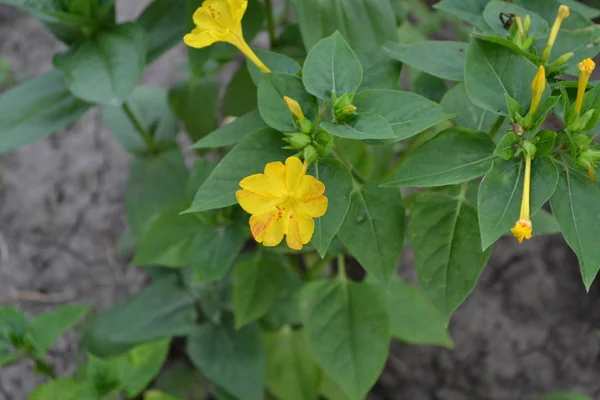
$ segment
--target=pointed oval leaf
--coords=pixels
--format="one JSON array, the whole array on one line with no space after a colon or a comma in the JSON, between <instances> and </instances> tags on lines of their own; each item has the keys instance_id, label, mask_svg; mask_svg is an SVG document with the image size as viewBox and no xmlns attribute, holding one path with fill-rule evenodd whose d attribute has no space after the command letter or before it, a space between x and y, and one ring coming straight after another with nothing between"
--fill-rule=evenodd
<instances>
[{"instance_id":1,"label":"pointed oval leaf","mask_svg":"<svg viewBox=\"0 0 600 400\"><path fill-rule=\"evenodd\" d=\"M348 139L366 140L385 139L391 139L396 137L390 124L385 118L378 114L374 113L361 113L348 122L339 124L328 122L324 122L319 126L332 135Z\"/></svg>"},{"instance_id":2,"label":"pointed oval leaf","mask_svg":"<svg viewBox=\"0 0 600 400\"><path fill-rule=\"evenodd\" d=\"M236 144L247 135L256 131L268 127L262 119L257 109L235 119L233 122L223 125L214 131L205 136L193 145L192 148L196 149L215 148L228 146Z\"/></svg>"},{"instance_id":3,"label":"pointed oval leaf","mask_svg":"<svg viewBox=\"0 0 600 400\"><path fill-rule=\"evenodd\" d=\"M283 73L294 75L301 71L301 67L299 63L293 59L283 54L277 53L262 49L255 49L254 51L259 58L272 72ZM253 82L257 86L259 85L261 78L261 71L254 63L249 60L246 60L246 66Z\"/></svg>"}]
</instances>

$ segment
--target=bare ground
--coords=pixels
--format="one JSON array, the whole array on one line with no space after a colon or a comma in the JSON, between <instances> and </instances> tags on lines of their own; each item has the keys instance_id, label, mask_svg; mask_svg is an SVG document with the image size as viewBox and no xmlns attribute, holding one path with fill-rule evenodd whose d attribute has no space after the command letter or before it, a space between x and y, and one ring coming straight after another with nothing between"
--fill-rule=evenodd
<instances>
[{"instance_id":1,"label":"bare ground","mask_svg":"<svg viewBox=\"0 0 600 400\"><path fill-rule=\"evenodd\" d=\"M600 340L597 329L600 319L597 286L587 295L580 280L576 259L559 237L537 238L520 246L504 238L498 245L475 291L452 318L450 329L457 346L452 350L395 343L384 374L370 397L374 399L443 400L528 400L554 390L574 390L600 399ZM63 302L94 304L101 310L137 291L145 283L145 275L137 269L128 267L116 254L116 241L124 226L123 197L129 157L99 121L99 111L95 108L82 119L55 136L34 143L10 154L0 156L0 171L5 176L0 188L0 303L18 307L32 317ZM0 19L0 57L11 59L16 70L29 78L51 69L51 55L63 48L34 20L18 11L8 19ZM22 400L41 380L33 374L31 365L25 363L12 366L0 372L0 400ZM50 351L50 360L60 374L72 373L79 358L77 332L69 332ZM143 81L166 87L174 81L176 64L172 52L149 68ZM120 19L133 19L145 2L118 2ZM403 257L402 274L415 281L411 253Z\"/></svg>"}]
</instances>

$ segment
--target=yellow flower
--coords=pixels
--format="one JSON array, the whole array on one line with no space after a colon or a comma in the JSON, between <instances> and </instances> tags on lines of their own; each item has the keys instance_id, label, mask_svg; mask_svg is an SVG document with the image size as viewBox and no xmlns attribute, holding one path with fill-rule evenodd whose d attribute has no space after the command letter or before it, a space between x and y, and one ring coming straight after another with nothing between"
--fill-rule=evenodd
<instances>
[{"instance_id":1,"label":"yellow flower","mask_svg":"<svg viewBox=\"0 0 600 400\"><path fill-rule=\"evenodd\" d=\"M255 174L247 177L239 182L243 190L236 191L236 198L243 209L252 215L249 222L253 237L257 242L269 247L279 245L285 234L288 247L295 250L299 250L311 240L314 230L314 218L323 216L326 212L329 200L323 194L325 190L325 185L314 177L306 174L305 167L300 159L296 157L289 157L284 164L280 162L272 162L265 165L264 174Z\"/></svg>"},{"instance_id":2,"label":"yellow flower","mask_svg":"<svg viewBox=\"0 0 600 400\"><path fill-rule=\"evenodd\" d=\"M546 86L546 82L545 71L544 66L540 66L532 82L531 88L532 92L532 100L529 113L532 114L536 111L539 105Z\"/></svg>"},{"instance_id":3,"label":"yellow flower","mask_svg":"<svg viewBox=\"0 0 600 400\"><path fill-rule=\"evenodd\" d=\"M188 46L196 48L202 48L207 47L218 41L227 42L235 46L264 72L270 72L269 68L260 60L249 46L243 37L242 25L241 22L248 5L248 0L205 0L200 8L198 8L193 15L193 20L196 27L191 32L184 36L184 41Z\"/></svg>"},{"instance_id":4,"label":"yellow flower","mask_svg":"<svg viewBox=\"0 0 600 400\"><path fill-rule=\"evenodd\" d=\"M565 5L560 5L556 18L550 32L547 43L543 51L541 58L542 62L546 62L549 58L554 44L562 23L564 19L568 17L570 13L569 8Z\"/></svg>"},{"instance_id":5,"label":"yellow flower","mask_svg":"<svg viewBox=\"0 0 600 400\"><path fill-rule=\"evenodd\" d=\"M532 236L532 222L530 218L530 188L531 166L531 157L528 153L526 156L526 164L524 180L523 194L521 206L520 217L511 231L520 244L525 239L530 239Z\"/></svg>"},{"instance_id":6,"label":"yellow flower","mask_svg":"<svg viewBox=\"0 0 600 400\"><path fill-rule=\"evenodd\" d=\"M301 108L298 102L295 100L287 96L284 96L283 99L288 109L299 121L304 121L305 117Z\"/></svg>"},{"instance_id":7,"label":"yellow flower","mask_svg":"<svg viewBox=\"0 0 600 400\"><path fill-rule=\"evenodd\" d=\"M578 64L579 73L578 88L576 100L574 110L577 115L581 114L580 113L586 88L590 77L595 67L595 63L589 57Z\"/></svg>"}]
</instances>

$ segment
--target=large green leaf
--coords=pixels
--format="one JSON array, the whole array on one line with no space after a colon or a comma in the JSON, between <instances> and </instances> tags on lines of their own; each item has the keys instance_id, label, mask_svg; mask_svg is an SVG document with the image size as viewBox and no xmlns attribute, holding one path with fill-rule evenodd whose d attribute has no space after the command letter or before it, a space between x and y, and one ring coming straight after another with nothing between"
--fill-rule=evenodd
<instances>
[{"instance_id":1,"label":"large green leaf","mask_svg":"<svg viewBox=\"0 0 600 400\"><path fill-rule=\"evenodd\" d=\"M305 91L301 78L294 75L282 73L263 73L260 82L258 89L258 108L261 116L265 123L277 130L287 133L296 132L291 113L288 109L284 100L284 96L290 97L299 103L306 118L311 119L315 118L317 114L317 99Z\"/></svg>"},{"instance_id":2,"label":"large green leaf","mask_svg":"<svg viewBox=\"0 0 600 400\"><path fill-rule=\"evenodd\" d=\"M72 96L65 86L63 74L57 70L53 70L1 94L0 101L0 152L10 151L60 130L80 117L92 106Z\"/></svg>"},{"instance_id":3,"label":"large green leaf","mask_svg":"<svg viewBox=\"0 0 600 400\"><path fill-rule=\"evenodd\" d=\"M236 330L260 318L266 314L276 298L283 272L283 267L277 259L263 255L254 257L239 261L234 267L232 275L232 298L234 309Z\"/></svg>"},{"instance_id":4,"label":"large green leaf","mask_svg":"<svg viewBox=\"0 0 600 400\"><path fill-rule=\"evenodd\" d=\"M370 51L382 44L389 41L393 41L397 39L395 13L389 0L293 0L294 9L306 49L310 50L319 40L330 35L336 31L340 32L353 48L358 51Z\"/></svg>"},{"instance_id":5,"label":"large green leaf","mask_svg":"<svg viewBox=\"0 0 600 400\"><path fill-rule=\"evenodd\" d=\"M134 116L144 130L153 137L157 147L166 147L175 143L175 138L179 131L177 119L170 110L167 103L167 97L164 90L158 87L140 86L135 88L129 97L127 103ZM102 122L115 136L124 148L133 153L141 153L147 150L147 146L129 117L121 106L103 106Z\"/></svg>"},{"instance_id":6,"label":"large green leaf","mask_svg":"<svg viewBox=\"0 0 600 400\"><path fill-rule=\"evenodd\" d=\"M396 141L411 137L421 132L434 125L452 118L441 106L423 97L413 93L395 90L366 90L357 94L353 103L359 112L376 113L384 117L391 125Z\"/></svg>"},{"instance_id":7,"label":"large green leaf","mask_svg":"<svg viewBox=\"0 0 600 400\"><path fill-rule=\"evenodd\" d=\"M241 66L237 72L233 77L227 86L225 93L222 100L220 112L225 116L241 116L257 108L257 88L252 80L247 68Z\"/></svg>"},{"instance_id":8,"label":"large green leaf","mask_svg":"<svg viewBox=\"0 0 600 400\"><path fill-rule=\"evenodd\" d=\"M348 170L341 162L331 159L320 160L312 164L308 172L326 185L325 195L328 199L328 208L326 214L319 218L315 219L315 228L311 243L322 257L324 257L333 239L342 225L344 221L350 206L351 194L353 187L352 178Z\"/></svg>"},{"instance_id":9,"label":"large green leaf","mask_svg":"<svg viewBox=\"0 0 600 400\"><path fill-rule=\"evenodd\" d=\"M154 283L139 293L101 314L87 327L83 340L84 347L92 353L101 356L106 356L122 354L142 343L153 341L178 335L185 335L192 330L197 316L193 297L172 277L168 277Z\"/></svg>"},{"instance_id":10,"label":"large green leaf","mask_svg":"<svg viewBox=\"0 0 600 400\"><path fill-rule=\"evenodd\" d=\"M509 49L498 44L472 38L467 53L465 65L465 84L468 95L472 102L477 106L499 115L508 115L508 110L505 100L505 94L509 94L513 98L521 105L522 109L527 110L531 101L531 82L537 72L538 68L530 61Z\"/></svg>"},{"instance_id":11,"label":"large green leaf","mask_svg":"<svg viewBox=\"0 0 600 400\"><path fill-rule=\"evenodd\" d=\"M435 8L458 17L464 21L484 31L490 28L481 16L489 0L443 0L435 5Z\"/></svg>"},{"instance_id":12,"label":"large green leaf","mask_svg":"<svg viewBox=\"0 0 600 400\"><path fill-rule=\"evenodd\" d=\"M478 210L482 248L486 249L504 234L510 230L519 218L521 201L523 193L523 185L525 164L523 160L514 159L507 161L496 159L492 168L486 175L480 185L478 195ZM548 157L542 156L534 159L532 163L531 179L530 208L531 215L535 214L551 197L558 183L558 171L553 162Z\"/></svg>"},{"instance_id":13,"label":"large green leaf","mask_svg":"<svg viewBox=\"0 0 600 400\"><path fill-rule=\"evenodd\" d=\"M186 18L186 8L181 6L179 0L155 0L147 6L139 17L137 23L146 30L148 37L147 61L152 62L165 52L181 41L186 31L185 16Z\"/></svg>"},{"instance_id":14,"label":"large green leaf","mask_svg":"<svg viewBox=\"0 0 600 400\"><path fill-rule=\"evenodd\" d=\"M284 73L294 75L301 71L301 67L299 63L293 59L283 54L273 52L261 49L256 49L255 52L262 62L273 72ZM249 60L246 60L246 65L250 74L251 78L255 85L259 85L261 77L261 70L253 63Z\"/></svg>"},{"instance_id":15,"label":"large green leaf","mask_svg":"<svg viewBox=\"0 0 600 400\"><path fill-rule=\"evenodd\" d=\"M123 384L123 389L128 398L132 398L138 395L156 376L162 368L167 356L170 346L170 339L165 339L148 343L135 347L126 354L122 355L117 362Z\"/></svg>"},{"instance_id":16,"label":"large green leaf","mask_svg":"<svg viewBox=\"0 0 600 400\"><path fill-rule=\"evenodd\" d=\"M366 283L356 283L345 280L338 280L331 282L322 280L310 283L303 290L302 297L304 326L309 347L316 361L323 369L340 387L346 394L348 399L363 399L382 371L388 354L389 338L388 316L384 297L376 287Z\"/></svg>"},{"instance_id":17,"label":"large green leaf","mask_svg":"<svg viewBox=\"0 0 600 400\"><path fill-rule=\"evenodd\" d=\"M369 183L353 192L351 205L345 220L338 233L338 237L352 256L358 260L365 270L382 282L387 282L393 274L397 267L403 247L404 233L405 211L402 205L402 197L399 189L389 188L381 188L375 183Z\"/></svg>"},{"instance_id":18,"label":"large green leaf","mask_svg":"<svg viewBox=\"0 0 600 400\"><path fill-rule=\"evenodd\" d=\"M108 31L102 31L91 39L71 48L66 52L54 56L54 63L57 68L63 71L68 89L76 96L86 101L108 105L118 105L125 101L142 76L146 62L147 37L145 31L139 26L135 24L122 24Z\"/></svg>"},{"instance_id":19,"label":"large green leaf","mask_svg":"<svg viewBox=\"0 0 600 400\"><path fill-rule=\"evenodd\" d=\"M357 91L361 84L363 75L362 66L360 60L339 32L335 32L334 34L321 40L312 48L308 54L304 64L302 77L304 85L307 91L315 96L325 100L341 96L347 93L353 93Z\"/></svg>"},{"instance_id":20,"label":"large green leaf","mask_svg":"<svg viewBox=\"0 0 600 400\"><path fill-rule=\"evenodd\" d=\"M42 357L55 341L59 337L66 331L71 328L85 316L90 310L90 306L83 306L67 305L50 312L38 316L30 325L28 329L32 339L36 354Z\"/></svg>"},{"instance_id":21,"label":"large green leaf","mask_svg":"<svg viewBox=\"0 0 600 400\"><path fill-rule=\"evenodd\" d=\"M453 122L457 125L479 131L489 132L497 121L498 115L474 105L468 97L464 83L460 82L452 87L443 97L440 104L446 112L454 114ZM498 131L504 131L510 127L509 122L505 121Z\"/></svg>"},{"instance_id":22,"label":"large green leaf","mask_svg":"<svg viewBox=\"0 0 600 400\"><path fill-rule=\"evenodd\" d=\"M580 170L565 165L561 168L558 185L554 194L550 201L553 213L567 242L576 254L579 261L582 278L587 290L590 288L600 268L600 247L597 240L600 236L600 224L596 223L600 212L600 188L590 181L589 177Z\"/></svg>"},{"instance_id":23,"label":"large green leaf","mask_svg":"<svg viewBox=\"0 0 600 400\"><path fill-rule=\"evenodd\" d=\"M402 63L391 58L381 47L373 50L358 52L357 55L361 62L363 70L363 79L359 91L373 89L397 89L400 78Z\"/></svg>"},{"instance_id":24,"label":"large green leaf","mask_svg":"<svg viewBox=\"0 0 600 400\"><path fill-rule=\"evenodd\" d=\"M432 345L438 345L446 347L452 347L453 341L445 327L445 321L441 318L439 313L433 305L426 299L422 295L419 290L412 285L395 276L384 290L387 301L391 335L397 339L411 344Z\"/></svg>"},{"instance_id":25,"label":"large green leaf","mask_svg":"<svg viewBox=\"0 0 600 400\"><path fill-rule=\"evenodd\" d=\"M464 80L464 66L468 43L448 41L425 41L407 45L399 43L389 43L384 47L390 56L412 67L434 76L449 80L460 81Z\"/></svg>"},{"instance_id":26,"label":"large green leaf","mask_svg":"<svg viewBox=\"0 0 600 400\"><path fill-rule=\"evenodd\" d=\"M495 146L488 134L457 127L442 132L407 157L386 184L386 186L413 186L420 187L441 186L460 183L476 178L486 173L490 168L494 157L493 153Z\"/></svg>"},{"instance_id":27,"label":"large green leaf","mask_svg":"<svg viewBox=\"0 0 600 400\"><path fill-rule=\"evenodd\" d=\"M418 195L412 208L408 226L408 237L414 249L416 267L420 285L424 293L436 307L444 320L448 321L452 314L473 289L490 254L490 250L482 252L476 209L466 202L465 196L451 197L441 193L423 192Z\"/></svg>"},{"instance_id":28,"label":"large green leaf","mask_svg":"<svg viewBox=\"0 0 600 400\"><path fill-rule=\"evenodd\" d=\"M100 398L90 383L86 381L78 381L73 378L65 377L61 377L36 387L29 395L29 400L97 400Z\"/></svg>"},{"instance_id":29,"label":"large green leaf","mask_svg":"<svg viewBox=\"0 0 600 400\"><path fill-rule=\"evenodd\" d=\"M174 113L179 117L183 123L188 134L193 141L196 141L217 128L217 107L219 91L219 82L217 77L209 76L204 77L194 78L180 83L173 87L169 91L169 104Z\"/></svg>"},{"instance_id":30,"label":"large green leaf","mask_svg":"<svg viewBox=\"0 0 600 400\"><path fill-rule=\"evenodd\" d=\"M340 123L323 122L319 126L332 135L339 137L348 139L365 140L394 139L396 137L389 122L385 118L378 114L374 113L360 113L348 122Z\"/></svg>"},{"instance_id":31,"label":"large green leaf","mask_svg":"<svg viewBox=\"0 0 600 400\"><path fill-rule=\"evenodd\" d=\"M184 163L183 157L179 150L171 150L160 154L134 158L130 166L129 176L125 192L125 210L129 223L134 235L139 239L157 216L167 208L186 200L187 185L189 177L189 173Z\"/></svg>"},{"instance_id":32,"label":"large green leaf","mask_svg":"<svg viewBox=\"0 0 600 400\"><path fill-rule=\"evenodd\" d=\"M192 148L196 149L213 148L223 147L233 145L237 143L247 135L263 128L266 128L267 126L262 119L258 110L255 110L235 119L234 121L224 125L204 137L194 144Z\"/></svg>"},{"instance_id":33,"label":"large green leaf","mask_svg":"<svg viewBox=\"0 0 600 400\"><path fill-rule=\"evenodd\" d=\"M207 378L220 386L240 400L262 400L264 396L264 387L266 363L263 342L260 331L257 325L250 325L236 331L230 318L225 318L218 324L208 323L196 328L187 338L187 353L193 363Z\"/></svg>"},{"instance_id":34,"label":"large green leaf","mask_svg":"<svg viewBox=\"0 0 600 400\"><path fill-rule=\"evenodd\" d=\"M29 323L27 319L23 313L13 308L2 306L0 306L0 367L11 363L21 357L20 352L15 348L15 344L19 345L24 342L24 337L27 331Z\"/></svg>"},{"instance_id":35,"label":"large green leaf","mask_svg":"<svg viewBox=\"0 0 600 400\"><path fill-rule=\"evenodd\" d=\"M237 203L235 192L240 189L239 182L244 178L250 175L263 172L265 165L270 162L279 161L284 161L287 156L291 155L290 152L282 149L284 143L280 133L271 129L262 129L246 136L223 158L213 172L199 189L190 208L186 212L193 212L202 211L229 206Z\"/></svg>"},{"instance_id":36,"label":"large green leaf","mask_svg":"<svg viewBox=\"0 0 600 400\"><path fill-rule=\"evenodd\" d=\"M524 18L525 15L529 15L531 19L528 37L545 38L548 24L542 17L531 11L505 1L496 0L492 0L486 6L482 15L483 18L495 34L503 37L507 36L508 31L499 17L500 13L509 14L514 14Z\"/></svg>"},{"instance_id":37,"label":"large green leaf","mask_svg":"<svg viewBox=\"0 0 600 400\"><path fill-rule=\"evenodd\" d=\"M321 379L321 371L311 355L303 332L287 327L278 332L265 334L267 353L267 366L266 383L269 390L279 398L289 400L314 400L318 396Z\"/></svg>"}]
</instances>

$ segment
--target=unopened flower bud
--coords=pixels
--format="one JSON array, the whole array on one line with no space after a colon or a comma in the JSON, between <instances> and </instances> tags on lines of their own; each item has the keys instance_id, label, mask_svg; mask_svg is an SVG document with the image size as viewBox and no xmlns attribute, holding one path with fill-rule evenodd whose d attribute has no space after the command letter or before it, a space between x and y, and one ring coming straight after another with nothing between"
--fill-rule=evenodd
<instances>
[{"instance_id":1,"label":"unopened flower bud","mask_svg":"<svg viewBox=\"0 0 600 400\"><path fill-rule=\"evenodd\" d=\"M537 109L539 105L544 92L546 87L546 82L545 71L544 66L540 66L532 82L531 88L532 92L532 100L529 112L529 114L533 115Z\"/></svg>"},{"instance_id":2,"label":"unopened flower bud","mask_svg":"<svg viewBox=\"0 0 600 400\"><path fill-rule=\"evenodd\" d=\"M303 156L305 163L310 163L316 160L318 156L317 153L316 149L311 145L308 146L303 149Z\"/></svg>"},{"instance_id":3,"label":"unopened flower bud","mask_svg":"<svg viewBox=\"0 0 600 400\"><path fill-rule=\"evenodd\" d=\"M304 133L294 133L287 135L287 136L285 140L288 142L293 149L301 150L303 149L310 144L312 140L310 136Z\"/></svg>"},{"instance_id":4,"label":"unopened flower bud","mask_svg":"<svg viewBox=\"0 0 600 400\"><path fill-rule=\"evenodd\" d=\"M304 120L306 118L305 117L301 108L298 102L295 100L287 96L284 96L283 99L289 111L300 121Z\"/></svg>"},{"instance_id":5,"label":"unopened flower bud","mask_svg":"<svg viewBox=\"0 0 600 400\"><path fill-rule=\"evenodd\" d=\"M560 5L556 18L550 32L547 43L543 51L541 58L542 62L546 62L549 58L554 44L562 23L570 14L569 9L566 5Z\"/></svg>"}]
</instances>

